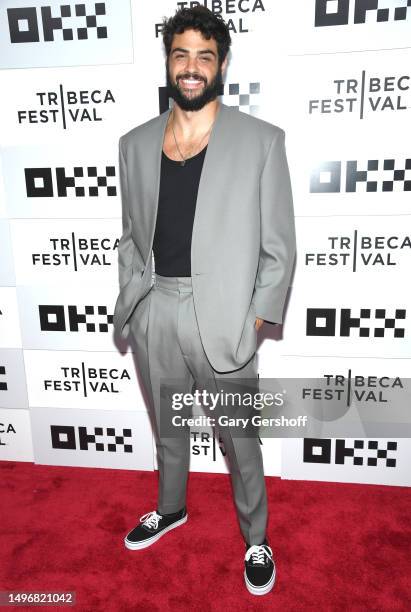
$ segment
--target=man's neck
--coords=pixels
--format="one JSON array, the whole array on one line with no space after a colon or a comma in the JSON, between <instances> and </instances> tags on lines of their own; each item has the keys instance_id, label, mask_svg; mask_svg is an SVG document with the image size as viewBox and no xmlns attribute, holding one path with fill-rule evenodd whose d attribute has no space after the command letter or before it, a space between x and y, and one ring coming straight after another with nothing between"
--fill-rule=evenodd
<instances>
[{"instance_id":1,"label":"man's neck","mask_svg":"<svg viewBox=\"0 0 411 612\"><path fill-rule=\"evenodd\" d=\"M178 133L183 140L190 140L198 134L204 133L214 122L219 111L220 103L218 100L212 100L206 104L203 108L197 111L188 111L182 110L174 101L173 110L173 126L176 133Z\"/></svg>"}]
</instances>

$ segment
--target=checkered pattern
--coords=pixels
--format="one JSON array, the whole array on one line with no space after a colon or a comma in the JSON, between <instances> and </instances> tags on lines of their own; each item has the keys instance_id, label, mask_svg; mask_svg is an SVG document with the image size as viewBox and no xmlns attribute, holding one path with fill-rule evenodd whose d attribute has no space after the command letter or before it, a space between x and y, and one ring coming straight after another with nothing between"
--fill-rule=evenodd
<instances>
[{"instance_id":1,"label":"checkered pattern","mask_svg":"<svg viewBox=\"0 0 411 612\"><path fill-rule=\"evenodd\" d=\"M0 391L7 391L8 387L7 384L8 383L4 381L0 381ZM6 373L6 371L5 366L0 366L0 376L4 376Z\"/></svg>"},{"instance_id":2,"label":"checkered pattern","mask_svg":"<svg viewBox=\"0 0 411 612\"><path fill-rule=\"evenodd\" d=\"M375 6L369 7L367 3L360 3L359 8L355 15L354 23L359 23L374 22L374 18L378 22L388 22L392 17L392 10L393 12L393 20L406 20L408 9L411 5L411 0L407 0L407 5L402 7L394 7L394 10L389 8L378 8L378 1ZM388 3L384 0L383 4Z\"/></svg>"},{"instance_id":3,"label":"checkered pattern","mask_svg":"<svg viewBox=\"0 0 411 612\"><path fill-rule=\"evenodd\" d=\"M384 327L374 327L374 337L384 337L386 329L394 329L394 337L398 337L403 338L405 332L404 328L396 328L395 324L396 320L404 320L406 316L406 311L402 309L396 309L394 318L386 318L386 309L377 309L375 312L375 318L384 320Z\"/></svg>"},{"instance_id":4,"label":"checkered pattern","mask_svg":"<svg viewBox=\"0 0 411 612\"><path fill-rule=\"evenodd\" d=\"M395 169L395 159L385 159L384 162L383 169L389 171L393 171L393 180L384 180L382 184L382 191L394 191L394 183L403 183L403 191L411 191L411 172L410 177L407 181L406 176L406 170L411 170L411 158L406 158L404 168L399 169Z\"/></svg>"},{"instance_id":5,"label":"checkered pattern","mask_svg":"<svg viewBox=\"0 0 411 612\"><path fill-rule=\"evenodd\" d=\"M85 305L85 314L80 314L78 311L78 307L74 305L68 305L69 321L69 325L70 331L79 331L80 324L85 324L87 332L96 332L96 324L91 322L87 321L88 317L95 314L95 307L91 305ZM107 306L98 306L97 311L98 315L105 318L105 322L98 323L98 331L106 333L109 331L109 324L112 324L113 318L113 314L107 314Z\"/></svg>"},{"instance_id":6,"label":"checkered pattern","mask_svg":"<svg viewBox=\"0 0 411 612\"><path fill-rule=\"evenodd\" d=\"M74 36L73 28L69 28L63 27L63 19L74 16L70 4L60 5L60 17L52 17L51 6L45 6L41 7L44 35L45 41L54 41L54 31L62 30L63 40L68 41L73 40ZM107 38L107 27L97 25L97 16L106 14L105 3L95 3L95 13L87 16L85 4L75 4L75 16L85 19L85 26L75 28L78 40L87 40L89 37L89 29L96 29L96 35L98 39Z\"/></svg>"},{"instance_id":7,"label":"checkered pattern","mask_svg":"<svg viewBox=\"0 0 411 612\"><path fill-rule=\"evenodd\" d=\"M96 451L102 451L107 450L110 452L117 452L117 447L120 446L125 453L131 453L133 449L131 444L127 444L125 441L126 438L131 438L132 434L131 429L122 429L122 435L116 435L116 432L114 428L106 428L106 436L115 439L105 443L96 441L96 437L100 437L104 435L104 429L101 427L94 427L94 434L89 434L86 427L78 427L79 439L79 446L81 450L88 450L90 445L94 445Z\"/></svg>"},{"instance_id":8,"label":"checkered pattern","mask_svg":"<svg viewBox=\"0 0 411 612\"><path fill-rule=\"evenodd\" d=\"M256 82L249 83L245 86L246 91L240 91L240 83L229 83L224 89L225 92L222 98L223 103L236 108L241 111L246 112L252 115L257 113L259 106L254 103L258 100L258 96L260 93L260 83ZM228 88L228 94L226 92Z\"/></svg>"},{"instance_id":9,"label":"checkered pattern","mask_svg":"<svg viewBox=\"0 0 411 612\"><path fill-rule=\"evenodd\" d=\"M367 441L368 450L376 451L376 456L367 458L367 466L375 466L385 462L385 467L396 467L396 459L388 456L388 451L397 451L397 442L393 441L388 441L385 449L379 448L379 445L384 444L381 441L371 440ZM354 448L346 447L346 440L340 439L336 441L336 464L345 464L345 459L348 457L352 457L353 461L353 465L362 466L366 457L355 455L355 450L363 450L365 446L364 440L354 440Z\"/></svg>"},{"instance_id":10,"label":"checkered pattern","mask_svg":"<svg viewBox=\"0 0 411 612\"><path fill-rule=\"evenodd\" d=\"M405 163L401 162L401 168L395 168L396 163L396 159L384 159L382 165L383 171L380 172L380 180L374 180L378 177L368 175L370 171L374 173L379 170L380 164L379 160L367 160L367 170L358 170L358 160L347 160L346 177L346 191L352 193L357 192L359 184L365 185L366 192L377 192L379 189L379 184L381 192L404 191L411 191L411 172L407 173L411 168L411 159L406 157Z\"/></svg>"},{"instance_id":11,"label":"checkered pattern","mask_svg":"<svg viewBox=\"0 0 411 612\"><path fill-rule=\"evenodd\" d=\"M362 326L361 323L362 319L371 319L371 309L360 309L360 317L351 317L351 309L341 309L340 334L342 336L349 337L353 328L359 328L359 337L370 337L370 326ZM396 309L394 318L390 318L386 316L386 309L375 309L375 318L379 320L383 319L383 326L378 326L374 328L374 337L382 338L385 337L386 330L393 330L393 338L404 338L405 332L405 328L401 327L396 327L396 320L404 320L406 317L406 311L403 309Z\"/></svg>"},{"instance_id":12,"label":"checkered pattern","mask_svg":"<svg viewBox=\"0 0 411 612\"><path fill-rule=\"evenodd\" d=\"M111 196L117 196L117 186L108 185L107 177L114 177L116 173L114 166L105 166L105 173L99 175L96 167L87 167L87 177L92 178L96 185L89 186L87 195L90 197L96 197L104 195ZM76 197L85 197L86 193L86 187L76 185L76 179L84 177L84 167L74 167L74 176L67 176L66 171L64 167L57 167L56 174L58 193L58 197L67 197L69 188L74 188Z\"/></svg>"}]
</instances>

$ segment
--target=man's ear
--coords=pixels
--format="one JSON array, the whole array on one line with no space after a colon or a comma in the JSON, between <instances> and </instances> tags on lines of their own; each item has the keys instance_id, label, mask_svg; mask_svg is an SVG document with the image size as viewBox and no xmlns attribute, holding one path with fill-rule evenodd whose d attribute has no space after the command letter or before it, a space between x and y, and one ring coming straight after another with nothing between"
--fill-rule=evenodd
<instances>
[{"instance_id":1,"label":"man's ear","mask_svg":"<svg viewBox=\"0 0 411 612\"><path fill-rule=\"evenodd\" d=\"M226 70L228 61L228 54L221 65L221 70L223 77Z\"/></svg>"}]
</instances>

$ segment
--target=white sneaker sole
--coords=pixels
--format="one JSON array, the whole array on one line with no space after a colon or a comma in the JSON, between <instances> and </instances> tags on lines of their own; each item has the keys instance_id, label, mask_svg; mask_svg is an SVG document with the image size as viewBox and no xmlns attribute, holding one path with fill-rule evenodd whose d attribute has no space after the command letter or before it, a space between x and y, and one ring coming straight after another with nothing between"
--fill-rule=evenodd
<instances>
[{"instance_id":1,"label":"white sneaker sole","mask_svg":"<svg viewBox=\"0 0 411 612\"><path fill-rule=\"evenodd\" d=\"M245 569L244 572L244 577L246 586L249 592L254 595L265 595L273 589L275 581L276 575L276 571L274 566L274 571L272 576L270 580L267 584L260 587L256 587L250 583L247 577Z\"/></svg>"},{"instance_id":2,"label":"white sneaker sole","mask_svg":"<svg viewBox=\"0 0 411 612\"><path fill-rule=\"evenodd\" d=\"M183 524L187 521L188 517L188 512L183 518L170 525L166 528L160 532L149 538L141 542L131 542L127 540L127 535L124 539L125 547L131 550L138 550L146 548L150 546L160 539L164 535L168 532L177 527Z\"/></svg>"}]
</instances>

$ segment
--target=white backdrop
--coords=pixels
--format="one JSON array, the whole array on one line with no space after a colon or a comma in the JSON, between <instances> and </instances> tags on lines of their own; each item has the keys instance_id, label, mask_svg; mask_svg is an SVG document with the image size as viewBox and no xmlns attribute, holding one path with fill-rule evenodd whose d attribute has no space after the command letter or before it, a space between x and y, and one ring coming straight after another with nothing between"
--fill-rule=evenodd
<instances>
[{"instance_id":1,"label":"white backdrop","mask_svg":"<svg viewBox=\"0 0 411 612\"><path fill-rule=\"evenodd\" d=\"M164 58L160 28L162 16L171 16L177 8L199 2L112 0L79 3L36 0L4 0L0 3L1 133L0 219L0 459L52 464L152 470L156 467L155 448L130 346L113 337L112 315L117 294L117 245L121 232L121 206L118 176L118 139L124 132L166 110ZM410 120L411 2L406 0L376 0L371 10L365 0L215 0L202 3L228 21L233 41L222 101L284 128L293 189L297 232L297 265L282 333L266 324L260 333L259 377L345 375L408 377L411 362L409 289L411 160L408 156ZM261 438L266 474L291 478L410 485L411 444L408 438L314 440ZM193 433L191 471L227 472L223 449L211 433ZM362 309L371 312L360 324L371 329L367 337L353 327L345 337L339 330L343 308L358 318ZM386 328L382 337L374 337L374 329L380 325L376 310L395 320L394 328ZM324 334L324 315L337 321ZM316 324L306 325L310 315Z\"/></svg>"}]
</instances>

